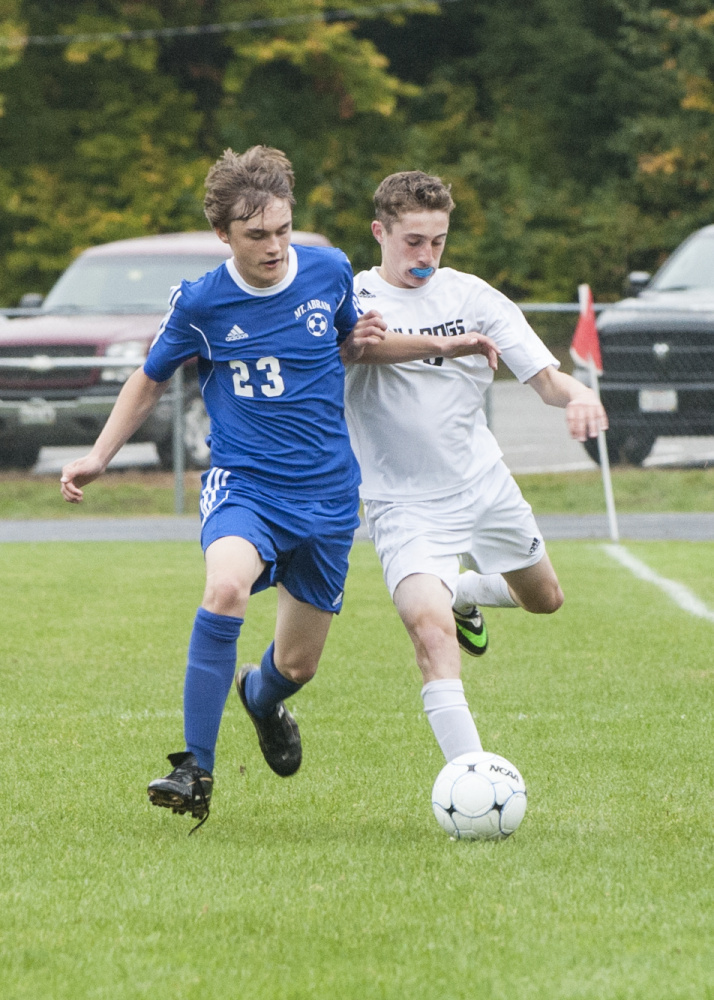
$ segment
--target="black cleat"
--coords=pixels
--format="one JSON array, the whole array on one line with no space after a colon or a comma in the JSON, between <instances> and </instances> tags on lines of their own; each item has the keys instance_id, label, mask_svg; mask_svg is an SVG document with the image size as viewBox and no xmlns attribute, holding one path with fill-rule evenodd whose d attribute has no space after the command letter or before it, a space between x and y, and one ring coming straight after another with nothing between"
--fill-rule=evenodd
<instances>
[{"instance_id":1,"label":"black cleat","mask_svg":"<svg viewBox=\"0 0 714 1000\"><path fill-rule=\"evenodd\" d=\"M474 605L464 614L460 614L454 611L457 639L462 649L471 656L481 656L486 652L488 645L488 635L486 625L482 615L478 608Z\"/></svg>"},{"instance_id":2,"label":"black cleat","mask_svg":"<svg viewBox=\"0 0 714 1000\"><path fill-rule=\"evenodd\" d=\"M283 702L279 702L271 714L263 719L256 717L249 709L244 692L245 680L249 673L260 668L254 665L249 664L242 667L236 678L236 685L239 697L256 730L263 755L270 768L277 774L284 777L294 774L300 767L302 756L301 740L298 725L294 718Z\"/></svg>"},{"instance_id":3,"label":"black cleat","mask_svg":"<svg viewBox=\"0 0 714 1000\"><path fill-rule=\"evenodd\" d=\"M193 830L198 828L209 817L213 780L211 773L199 767L195 755L185 751L167 755L169 762L174 766L174 770L164 778L155 779L148 786L147 793L152 804L161 807L171 808L174 813L183 814L190 812L193 817L201 821Z\"/></svg>"}]
</instances>

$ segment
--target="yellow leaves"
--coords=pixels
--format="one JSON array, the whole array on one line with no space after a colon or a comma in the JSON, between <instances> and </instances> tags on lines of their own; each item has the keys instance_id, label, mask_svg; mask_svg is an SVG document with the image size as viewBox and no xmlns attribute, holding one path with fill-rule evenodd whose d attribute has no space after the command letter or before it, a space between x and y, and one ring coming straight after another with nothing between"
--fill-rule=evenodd
<instances>
[{"instance_id":1,"label":"yellow leaves","mask_svg":"<svg viewBox=\"0 0 714 1000\"><path fill-rule=\"evenodd\" d=\"M149 39L128 41L115 36L129 30L127 24L99 15L81 14L72 24L64 26L62 33L76 38L65 47L64 58L71 64L80 65L88 63L92 57L98 57L108 61L126 60L131 66L144 71L151 71L155 67L158 50L156 41ZM84 40L80 36L94 36Z\"/></svg>"},{"instance_id":2,"label":"yellow leaves","mask_svg":"<svg viewBox=\"0 0 714 1000\"><path fill-rule=\"evenodd\" d=\"M706 31L712 29L714 26L714 10L711 10L693 19L695 25L702 30Z\"/></svg>"},{"instance_id":3,"label":"yellow leaves","mask_svg":"<svg viewBox=\"0 0 714 1000\"><path fill-rule=\"evenodd\" d=\"M86 47L75 45L69 45L65 51L65 58L68 63L78 65L84 64L90 61L90 53Z\"/></svg>"},{"instance_id":4,"label":"yellow leaves","mask_svg":"<svg viewBox=\"0 0 714 1000\"><path fill-rule=\"evenodd\" d=\"M702 76L687 74L684 78L685 95L681 102L681 107L685 110L704 111L714 114L714 85L710 79Z\"/></svg>"},{"instance_id":5,"label":"yellow leaves","mask_svg":"<svg viewBox=\"0 0 714 1000\"><path fill-rule=\"evenodd\" d=\"M281 35L270 37L240 37L233 46L237 57L227 69L223 86L232 94L240 93L255 67L282 62L288 63L312 80L321 93L334 95L339 118L346 120L361 112L373 112L387 117L394 112L397 95L411 93L416 88L402 83L388 72L388 60L370 40L356 38L353 33L354 25L345 21L331 23L318 21L284 29Z\"/></svg>"},{"instance_id":6,"label":"yellow leaves","mask_svg":"<svg viewBox=\"0 0 714 1000\"><path fill-rule=\"evenodd\" d=\"M15 22L10 20L1 20L0 25L0 70L6 69L17 63L24 53L26 32Z\"/></svg>"},{"instance_id":7,"label":"yellow leaves","mask_svg":"<svg viewBox=\"0 0 714 1000\"><path fill-rule=\"evenodd\" d=\"M129 42L125 43L120 40L114 40L107 42L75 42L67 46L64 53L65 60L72 64L86 64L94 55L109 61L114 61L125 58L129 65L141 70L150 71L155 67L158 49L155 42L151 40Z\"/></svg>"},{"instance_id":8,"label":"yellow leaves","mask_svg":"<svg viewBox=\"0 0 714 1000\"><path fill-rule=\"evenodd\" d=\"M670 176L677 172L682 162L682 149L676 146L675 148L661 153L649 154L641 154L638 158L638 168L641 173L647 175L661 175Z\"/></svg>"},{"instance_id":9,"label":"yellow leaves","mask_svg":"<svg viewBox=\"0 0 714 1000\"><path fill-rule=\"evenodd\" d=\"M310 192L307 199L308 205L312 207L319 206L329 208L333 207L334 197L334 192L331 186L327 184L321 184L313 188Z\"/></svg>"}]
</instances>

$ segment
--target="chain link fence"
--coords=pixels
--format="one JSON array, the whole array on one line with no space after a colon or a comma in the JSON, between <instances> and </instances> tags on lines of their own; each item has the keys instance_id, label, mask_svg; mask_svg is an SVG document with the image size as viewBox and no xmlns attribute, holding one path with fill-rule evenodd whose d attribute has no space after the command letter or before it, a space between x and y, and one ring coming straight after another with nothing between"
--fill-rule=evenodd
<instances>
[{"instance_id":1,"label":"chain link fence","mask_svg":"<svg viewBox=\"0 0 714 1000\"><path fill-rule=\"evenodd\" d=\"M636 304L628 308L597 305L603 368L599 390L609 415L608 454L617 471L617 465L644 465L645 468L714 468L714 314L677 314L672 310L654 316ZM73 405L71 389L49 390L48 386L62 382L62 373L101 372L99 379L111 387L112 372L117 373L113 392L104 401L105 412L97 425L97 413L91 409L96 393L87 395L83 403L87 421L92 412L98 428L108 412L121 379L143 362L143 357L71 356L68 344L63 355L57 346L51 356L41 344L35 349L3 348L0 324L0 463L8 442L33 441L37 451L40 445L58 443L51 431L64 407ZM595 442L583 446L568 437L562 412L543 405L532 390L519 386L502 365L487 402L488 419L509 465L517 476L541 472L571 473L597 469L598 456ZM177 513L183 513L187 439L194 449L207 424L191 379L187 385L183 369L175 375L170 392L163 400L165 435L162 437L164 464L174 469L174 506ZM575 369L568 351L580 305L562 303L523 303L521 306L529 321L561 363L562 370L588 381L587 371ZM0 310L0 315L36 315L33 309Z\"/></svg>"}]
</instances>

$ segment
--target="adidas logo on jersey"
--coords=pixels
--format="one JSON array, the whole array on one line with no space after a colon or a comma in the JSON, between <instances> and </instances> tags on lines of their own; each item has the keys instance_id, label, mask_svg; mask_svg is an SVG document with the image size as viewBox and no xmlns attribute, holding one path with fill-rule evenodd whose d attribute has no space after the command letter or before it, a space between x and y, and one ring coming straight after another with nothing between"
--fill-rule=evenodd
<instances>
[{"instance_id":1,"label":"adidas logo on jersey","mask_svg":"<svg viewBox=\"0 0 714 1000\"><path fill-rule=\"evenodd\" d=\"M365 288L364 288L359 291L358 296L362 298L374 298L377 296Z\"/></svg>"},{"instance_id":2,"label":"adidas logo on jersey","mask_svg":"<svg viewBox=\"0 0 714 1000\"><path fill-rule=\"evenodd\" d=\"M234 325L231 329L226 337L226 342L231 342L240 340L247 339L249 335L237 325Z\"/></svg>"}]
</instances>

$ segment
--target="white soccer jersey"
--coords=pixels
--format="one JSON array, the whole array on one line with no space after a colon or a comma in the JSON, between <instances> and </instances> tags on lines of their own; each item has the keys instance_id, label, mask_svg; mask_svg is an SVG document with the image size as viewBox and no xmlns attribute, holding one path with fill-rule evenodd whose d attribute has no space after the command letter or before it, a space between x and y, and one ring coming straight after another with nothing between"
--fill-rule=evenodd
<instances>
[{"instance_id":1,"label":"white soccer jersey","mask_svg":"<svg viewBox=\"0 0 714 1000\"><path fill-rule=\"evenodd\" d=\"M411 500L443 497L466 489L497 462L503 454L485 421L484 394L494 377L485 357L478 355L453 359L440 358L388 365L356 364L347 366L346 409L352 445L362 469L362 497L377 500ZM401 289L382 280L376 267L357 275L354 286L362 310L377 309L393 331L447 337L474 330L492 338L503 352L500 359L522 383L547 366L560 364L530 327L518 306L478 277L447 268L439 268L427 284L417 289Z\"/></svg>"}]
</instances>

